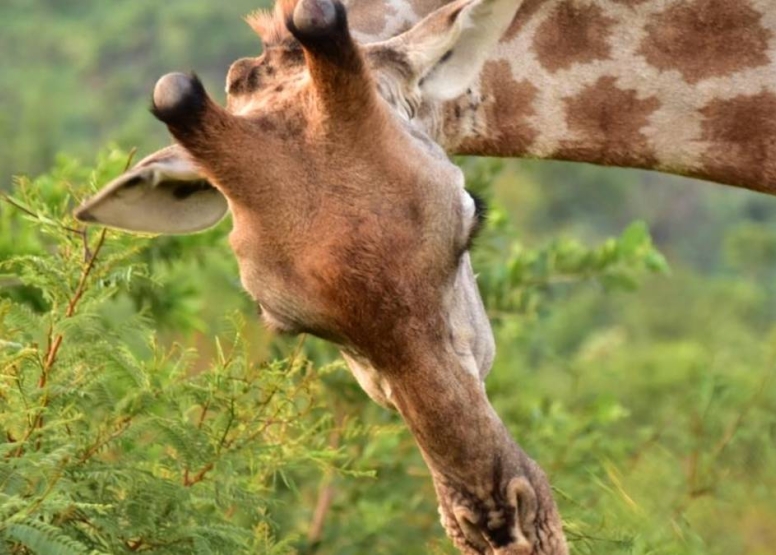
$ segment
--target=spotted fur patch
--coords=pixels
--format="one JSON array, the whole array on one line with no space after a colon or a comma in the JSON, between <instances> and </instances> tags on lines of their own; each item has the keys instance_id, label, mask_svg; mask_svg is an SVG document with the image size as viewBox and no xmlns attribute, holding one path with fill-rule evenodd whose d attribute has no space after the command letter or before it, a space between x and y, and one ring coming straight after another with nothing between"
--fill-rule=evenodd
<instances>
[{"instance_id":1,"label":"spotted fur patch","mask_svg":"<svg viewBox=\"0 0 776 555\"><path fill-rule=\"evenodd\" d=\"M537 29L534 40L534 49L538 59L544 68L551 72L566 69L575 64L583 64L598 60L604 60L610 58L611 50L608 40L610 38L615 21L605 15L601 7L595 4L588 4L573 0L565 0L558 5L552 13Z\"/></svg>"},{"instance_id":2,"label":"spotted fur patch","mask_svg":"<svg viewBox=\"0 0 776 555\"><path fill-rule=\"evenodd\" d=\"M640 98L635 90L626 90L618 87L614 77L603 77L577 95L565 99L567 123L570 131L576 138L563 141L556 154L559 159L576 160L609 165L648 167L655 165L655 156L642 130L649 122L650 115L662 105L656 97Z\"/></svg>"},{"instance_id":3,"label":"spotted fur patch","mask_svg":"<svg viewBox=\"0 0 776 555\"><path fill-rule=\"evenodd\" d=\"M707 150L704 156L704 165L719 178L731 184L772 192L776 192L773 186L776 181L776 94L764 92L756 95L740 96L727 100L714 100L700 111L705 118L702 124L702 140L709 142L711 146Z\"/></svg>"},{"instance_id":4,"label":"spotted fur patch","mask_svg":"<svg viewBox=\"0 0 776 555\"><path fill-rule=\"evenodd\" d=\"M731 75L749 68L755 68L767 65L770 61L768 54L768 43L773 34L761 25L762 15L754 9L748 0L696 0L692 2L680 2L654 16L646 26L646 34L640 52L650 64L663 71L677 70L687 83L694 84L709 78Z\"/></svg>"},{"instance_id":5,"label":"spotted fur patch","mask_svg":"<svg viewBox=\"0 0 776 555\"><path fill-rule=\"evenodd\" d=\"M482 73L488 76L483 84L481 105L476 108L483 112L481 116L484 120L484 132L475 134L456 148L457 153L478 155L484 153L493 156L517 156L527 152L540 133L532 126L530 119L535 113L534 103L538 97L539 89L528 80L515 81L509 63L504 60L486 62ZM453 104L451 108L454 116L453 120L461 118L467 107Z\"/></svg>"}]
</instances>

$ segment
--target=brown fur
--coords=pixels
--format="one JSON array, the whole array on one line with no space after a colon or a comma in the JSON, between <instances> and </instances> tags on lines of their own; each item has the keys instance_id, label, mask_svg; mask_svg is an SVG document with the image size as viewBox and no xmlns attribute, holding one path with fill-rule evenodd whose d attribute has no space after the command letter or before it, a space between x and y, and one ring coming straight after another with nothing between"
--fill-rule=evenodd
<instances>
[{"instance_id":1,"label":"brown fur","mask_svg":"<svg viewBox=\"0 0 776 555\"><path fill-rule=\"evenodd\" d=\"M706 165L732 182L737 182L756 189L764 184L776 183L776 112L776 93L761 93L756 95L740 96L727 100L718 100L710 102L702 111L705 118L703 122L703 137L711 146L704 155ZM770 188L766 192L776 193L776 188Z\"/></svg>"},{"instance_id":2,"label":"brown fur","mask_svg":"<svg viewBox=\"0 0 776 555\"><path fill-rule=\"evenodd\" d=\"M762 16L744 1L718 0L695 0L691 2L683 2L655 15L645 28L647 35L644 40L641 51L649 63L662 70L678 70L687 83L694 84L708 78L730 75L746 69L764 66L770 63L768 52L768 43L773 34L760 26Z\"/></svg>"},{"instance_id":3,"label":"brown fur","mask_svg":"<svg viewBox=\"0 0 776 555\"><path fill-rule=\"evenodd\" d=\"M650 115L660 106L660 102L654 97L639 99L635 91L620 89L613 78L604 77L591 86L585 89L577 96L566 99L566 115L570 131L577 136L574 140L563 141L556 155L559 159L591 161L602 164L616 164L626 161L628 165L636 167L653 167L655 163L655 156L641 130L648 123Z\"/></svg>"},{"instance_id":4,"label":"brown fur","mask_svg":"<svg viewBox=\"0 0 776 555\"><path fill-rule=\"evenodd\" d=\"M385 32L387 24L387 19L396 15L396 9L385 1L378 1L376 2L356 2L348 7L348 16L352 28L357 29L362 33L375 37L381 36Z\"/></svg>"},{"instance_id":5,"label":"brown fur","mask_svg":"<svg viewBox=\"0 0 776 555\"><path fill-rule=\"evenodd\" d=\"M524 0L515 17L503 37L501 42L508 42L514 39L523 29L526 24L532 20L538 10L546 4L547 0Z\"/></svg>"},{"instance_id":6,"label":"brown fur","mask_svg":"<svg viewBox=\"0 0 776 555\"><path fill-rule=\"evenodd\" d=\"M611 47L608 41L615 20L605 16L601 8L594 4L587 4L574 0L566 0L557 6L551 15L539 26L534 39L534 49L541 64L550 72L566 69L576 63L581 64L590 63L597 60L607 60L610 56Z\"/></svg>"},{"instance_id":7,"label":"brown fur","mask_svg":"<svg viewBox=\"0 0 776 555\"><path fill-rule=\"evenodd\" d=\"M481 104L471 105L466 98L461 99L463 104L456 104L446 109L458 109L460 113L472 112L469 117L482 117L486 123L483 131L498 128L499 134L495 137L490 133L476 134L457 145L456 150L463 154L487 151L494 155L509 155L515 151L525 153L540 133L531 125L531 117L536 114L534 104L539 90L529 81L525 80L519 83L513 82L509 66L505 61L491 61L486 64L485 70L495 78L486 84L482 92Z\"/></svg>"}]
</instances>

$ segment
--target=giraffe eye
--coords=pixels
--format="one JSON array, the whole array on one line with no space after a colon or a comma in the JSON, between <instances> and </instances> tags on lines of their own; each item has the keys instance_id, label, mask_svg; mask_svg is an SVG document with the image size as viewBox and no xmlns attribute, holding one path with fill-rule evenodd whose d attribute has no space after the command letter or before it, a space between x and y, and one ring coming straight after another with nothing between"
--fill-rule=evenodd
<instances>
[{"instance_id":1,"label":"giraffe eye","mask_svg":"<svg viewBox=\"0 0 776 555\"><path fill-rule=\"evenodd\" d=\"M471 248L472 244L484 227L487 220L488 207L485 200L478 195L467 191L467 193L472 200L474 205L474 212L472 217L472 221L470 225L466 246L467 250Z\"/></svg>"}]
</instances>

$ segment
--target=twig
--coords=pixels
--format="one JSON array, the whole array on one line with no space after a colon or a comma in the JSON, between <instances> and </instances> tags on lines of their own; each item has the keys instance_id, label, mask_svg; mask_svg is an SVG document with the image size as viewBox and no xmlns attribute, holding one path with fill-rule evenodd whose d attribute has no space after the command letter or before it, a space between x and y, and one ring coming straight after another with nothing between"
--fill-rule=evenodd
<instances>
[{"instance_id":1,"label":"twig","mask_svg":"<svg viewBox=\"0 0 776 555\"><path fill-rule=\"evenodd\" d=\"M715 460L723 453L738 432L749 413L766 390L773 374L767 374L760 383L760 387L754 392L743 408L737 415L733 422L729 424L720 440L714 447L712 456Z\"/></svg>"},{"instance_id":2,"label":"twig","mask_svg":"<svg viewBox=\"0 0 776 555\"><path fill-rule=\"evenodd\" d=\"M107 444L124 433L128 429L131 424L131 417L125 415L118 423L118 428L111 433L106 438L99 437L91 447L89 447L79 459L79 462L82 463L86 461L94 455Z\"/></svg>"},{"instance_id":3,"label":"twig","mask_svg":"<svg viewBox=\"0 0 776 555\"><path fill-rule=\"evenodd\" d=\"M220 439L218 447L216 451L216 455L220 455L221 451L225 446L228 448L227 436L236 418L236 415L234 407L234 399L230 399L229 415L229 419Z\"/></svg>"},{"instance_id":4,"label":"twig","mask_svg":"<svg viewBox=\"0 0 776 555\"><path fill-rule=\"evenodd\" d=\"M214 468L214 463L210 462L203 467L192 477L190 477L188 468L185 469L184 473L184 477L183 484L186 488L194 485L202 481L205 477L208 472Z\"/></svg>"},{"instance_id":5,"label":"twig","mask_svg":"<svg viewBox=\"0 0 776 555\"><path fill-rule=\"evenodd\" d=\"M310 545L310 550L315 551L320 544L327 515L331 507L335 494L335 489L333 483L333 474L331 470L327 470L323 476L316 505L308 533L308 541ZM335 416L336 428L332 431L328 445L335 450L339 448L341 440L341 433L342 419Z\"/></svg>"},{"instance_id":6,"label":"twig","mask_svg":"<svg viewBox=\"0 0 776 555\"><path fill-rule=\"evenodd\" d=\"M35 218L39 218L39 215L33 212L19 204L6 193L0 192L0 196L3 200L17 209Z\"/></svg>"},{"instance_id":7,"label":"twig","mask_svg":"<svg viewBox=\"0 0 776 555\"><path fill-rule=\"evenodd\" d=\"M137 152L137 148L135 145L130 151L128 155L126 163L124 169L125 173L128 170Z\"/></svg>"},{"instance_id":8,"label":"twig","mask_svg":"<svg viewBox=\"0 0 776 555\"><path fill-rule=\"evenodd\" d=\"M321 541L326 517L329 511L334 498L335 492L331 476L327 476L320 489L317 502L308 533L308 540L311 551L316 550Z\"/></svg>"},{"instance_id":9,"label":"twig","mask_svg":"<svg viewBox=\"0 0 776 555\"><path fill-rule=\"evenodd\" d=\"M96 247L84 266L75 291L68 303L64 318L71 318L75 313L77 305L85 292L88 279L94 268L97 257L106 240L107 230L103 229L100 234ZM53 325L49 330L49 344L41 364L41 374L37 385L41 390L46 387L51 371L54 365L63 340L63 335L59 334L52 339ZM43 411L40 409L15 452L14 456L19 457L24 450L24 445L34 431L40 429L43 425ZM41 409L47 407L50 400L46 392L42 401Z\"/></svg>"},{"instance_id":10,"label":"twig","mask_svg":"<svg viewBox=\"0 0 776 555\"><path fill-rule=\"evenodd\" d=\"M104 244L107 232L107 230L103 228L95 248L80 276L76 289L68 304L65 314L65 319L70 318L75 314L76 307L85 292L86 284L95 264L96 258ZM41 376L41 387L45 386L48 373L54 364L63 339L62 334L58 334L47 351L43 372Z\"/></svg>"},{"instance_id":11,"label":"twig","mask_svg":"<svg viewBox=\"0 0 776 555\"><path fill-rule=\"evenodd\" d=\"M197 426L198 429L201 429L204 423L210 404L210 399L207 399L203 405L198 421Z\"/></svg>"}]
</instances>

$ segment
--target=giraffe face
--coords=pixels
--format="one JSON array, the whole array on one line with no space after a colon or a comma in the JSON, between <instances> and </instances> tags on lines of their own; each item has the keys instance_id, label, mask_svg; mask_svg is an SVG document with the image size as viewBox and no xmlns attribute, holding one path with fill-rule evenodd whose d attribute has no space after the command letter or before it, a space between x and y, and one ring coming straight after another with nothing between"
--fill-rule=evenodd
<instances>
[{"instance_id":1,"label":"giraffe face","mask_svg":"<svg viewBox=\"0 0 776 555\"><path fill-rule=\"evenodd\" d=\"M283 332L310 332L343 346L361 383L380 403L391 403L375 369L400 368L417 352L430 352L442 343L447 353L458 353L466 373L480 377L488 371L493 355L492 339L466 251L480 223L481 211L463 187L463 176L438 145L412 124L412 107L426 77L440 61L450 63L451 51L467 22L458 20L480 2L467 0L443 8L436 19L398 39L362 48L351 37L344 8L335 0L306 0L279 4L273 16L252 16L248 21L263 38L266 50L260 57L239 59L229 70L226 82L228 97L225 109L212 101L196 77L173 73L160 79L154 92L154 114L166 124L180 146L167 150L167 158L151 157L79 211L79 218L105 221L104 213L127 215L121 197L142 196L144 175L157 183L148 189L160 197L165 189L192 209L177 211L174 201L168 201L153 232L184 218L173 231L190 231L201 220L212 224L228 207L234 217L230 243L239 263L242 284L261 306L267 324ZM190 176L172 172L171 167L191 168Z\"/></svg>"}]
</instances>

